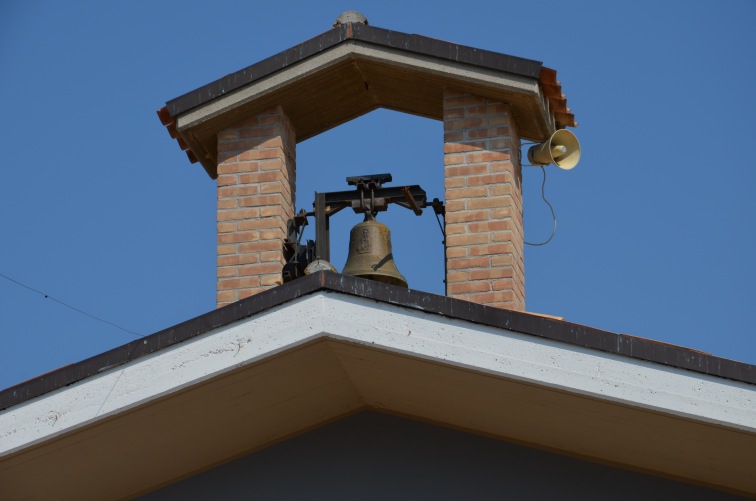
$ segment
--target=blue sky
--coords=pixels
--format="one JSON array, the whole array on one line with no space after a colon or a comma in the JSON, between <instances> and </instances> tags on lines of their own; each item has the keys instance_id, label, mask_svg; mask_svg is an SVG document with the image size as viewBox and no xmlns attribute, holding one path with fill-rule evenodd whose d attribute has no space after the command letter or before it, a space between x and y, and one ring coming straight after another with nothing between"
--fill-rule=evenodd
<instances>
[{"instance_id":1,"label":"blue sky","mask_svg":"<svg viewBox=\"0 0 756 501\"><path fill-rule=\"evenodd\" d=\"M132 331L147 335L215 308L215 185L200 166L190 164L154 115L166 101L328 30L340 12L356 8L376 26L542 61L556 71L580 126L575 129L584 151L580 165L569 173L548 167L547 197L556 209L559 230L551 244L526 249L527 310L566 317L569 321L680 345L756 364L756 333L751 320L754 298L756 225L753 117L756 113L756 29L756 3L749 1L703 2L433 2L311 2L31 2L6 0L0 4L0 273ZM419 184L433 197L443 198L441 123L381 110L298 144L298 208L311 208L314 192L345 189L345 176L390 171L396 184ZM130 341L133 336L0 278L0 389ZM431 213L418 218L397 206L380 218L392 228L397 263L413 288L442 294L443 265L440 233ZM526 240L541 241L551 233L551 216L540 198L540 169L527 169L524 174ZM360 219L344 212L333 220L332 259L340 268L345 258L348 229Z\"/></svg>"}]
</instances>

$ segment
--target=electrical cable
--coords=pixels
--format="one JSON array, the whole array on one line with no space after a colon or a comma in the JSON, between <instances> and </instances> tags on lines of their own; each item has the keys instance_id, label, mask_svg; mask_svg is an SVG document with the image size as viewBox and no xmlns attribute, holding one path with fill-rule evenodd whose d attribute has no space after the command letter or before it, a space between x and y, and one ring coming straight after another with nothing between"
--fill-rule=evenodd
<instances>
[{"instance_id":1,"label":"electrical cable","mask_svg":"<svg viewBox=\"0 0 756 501\"><path fill-rule=\"evenodd\" d=\"M68 304L39 290L35 289L16 280L4 274L0 273L0 277L1 277L18 285L41 295L46 299L50 299L72 310L98 321L108 324L137 337L141 338L145 337L145 335L126 329L114 323L91 314Z\"/></svg>"},{"instance_id":2,"label":"electrical cable","mask_svg":"<svg viewBox=\"0 0 756 501\"><path fill-rule=\"evenodd\" d=\"M543 173L543 178L541 190L542 199L548 206L550 208L553 220L553 228L550 236L545 241L540 243L523 242L527 245L534 246L541 246L545 245L551 241L555 234L557 226L557 222L554 209L552 205L548 201L545 196L546 172L544 166L539 166Z\"/></svg>"}]
</instances>

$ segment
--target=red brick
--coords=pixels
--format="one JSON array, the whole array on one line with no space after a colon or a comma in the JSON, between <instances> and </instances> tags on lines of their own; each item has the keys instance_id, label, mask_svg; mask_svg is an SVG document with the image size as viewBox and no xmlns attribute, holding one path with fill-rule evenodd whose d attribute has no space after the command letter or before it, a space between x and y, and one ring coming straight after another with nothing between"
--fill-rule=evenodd
<instances>
[{"instance_id":1,"label":"red brick","mask_svg":"<svg viewBox=\"0 0 756 501\"><path fill-rule=\"evenodd\" d=\"M221 303L226 304L237 301L237 291L219 291L217 294L217 302L220 306Z\"/></svg>"},{"instance_id":2,"label":"red brick","mask_svg":"<svg viewBox=\"0 0 756 501\"><path fill-rule=\"evenodd\" d=\"M470 275L467 271L455 271L457 272L452 272L447 275L447 283L455 283L464 282L468 280Z\"/></svg>"},{"instance_id":3,"label":"red brick","mask_svg":"<svg viewBox=\"0 0 756 501\"><path fill-rule=\"evenodd\" d=\"M504 196L506 195L514 197L519 197L519 191L513 185L509 184L499 184L501 185L488 186L488 196Z\"/></svg>"},{"instance_id":4,"label":"red brick","mask_svg":"<svg viewBox=\"0 0 756 501\"><path fill-rule=\"evenodd\" d=\"M262 218L260 219L254 219L244 220L239 222L239 230L266 230L278 228L281 233L282 238L285 226L283 221L277 218Z\"/></svg>"},{"instance_id":5,"label":"red brick","mask_svg":"<svg viewBox=\"0 0 756 501\"><path fill-rule=\"evenodd\" d=\"M446 259L459 258L463 257L467 257L467 247L447 247L446 252Z\"/></svg>"},{"instance_id":6,"label":"red brick","mask_svg":"<svg viewBox=\"0 0 756 501\"><path fill-rule=\"evenodd\" d=\"M270 251L266 252L259 253L260 262L265 262L278 261L283 262L282 252Z\"/></svg>"},{"instance_id":7,"label":"red brick","mask_svg":"<svg viewBox=\"0 0 756 501\"><path fill-rule=\"evenodd\" d=\"M454 200L446 202L446 212L456 212L465 209L466 205L466 200Z\"/></svg>"},{"instance_id":8,"label":"red brick","mask_svg":"<svg viewBox=\"0 0 756 501\"><path fill-rule=\"evenodd\" d=\"M488 184L498 184L502 183L511 182L511 174L503 173L498 173L496 174L491 174L476 176L469 176L466 180L468 186L478 186Z\"/></svg>"},{"instance_id":9,"label":"red brick","mask_svg":"<svg viewBox=\"0 0 756 501\"><path fill-rule=\"evenodd\" d=\"M264 149L260 150L256 149L251 149L246 151L240 150L241 151L238 156L240 161L263 160L277 159L279 162L282 155L281 149L276 148L272 148L268 149ZM260 166L262 169L262 165L266 162L260 162Z\"/></svg>"},{"instance_id":10,"label":"red brick","mask_svg":"<svg viewBox=\"0 0 756 501\"><path fill-rule=\"evenodd\" d=\"M462 118L465 116L465 108L457 108L455 109L445 109L443 115L443 120L450 120Z\"/></svg>"},{"instance_id":11,"label":"red brick","mask_svg":"<svg viewBox=\"0 0 756 501\"><path fill-rule=\"evenodd\" d=\"M491 287L488 281L477 281L471 282L469 281L464 283L452 283L447 285L447 292L451 295L458 295L491 291Z\"/></svg>"},{"instance_id":12,"label":"red brick","mask_svg":"<svg viewBox=\"0 0 756 501\"><path fill-rule=\"evenodd\" d=\"M489 211L482 210L472 211L457 211L451 212L447 210L445 219L447 224L454 223L466 222L475 221L480 221L489 219Z\"/></svg>"},{"instance_id":13,"label":"red brick","mask_svg":"<svg viewBox=\"0 0 756 501\"><path fill-rule=\"evenodd\" d=\"M447 223L445 228L445 232L447 236L449 235L464 234L468 231L464 223L457 223L451 224Z\"/></svg>"},{"instance_id":14,"label":"red brick","mask_svg":"<svg viewBox=\"0 0 756 501\"><path fill-rule=\"evenodd\" d=\"M493 242L506 242L521 243L522 238L522 234L516 229L512 231L498 231L491 234L491 238Z\"/></svg>"},{"instance_id":15,"label":"red brick","mask_svg":"<svg viewBox=\"0 0 756 501\"><path fill-rule=\"evenodd\" d=\"M275 181L286 181L287 177L285 174L279 171L262 171L260 172L255 172L247 174L243 174L239 176L239 183L244 184L261 183Z\"/></svg>"},{"instance_id":16,"label":"red brick","mask_svg":"<svg viewBox=\"0 0 756 501\"><path fill-rule=\"evenodd\" d=\"M251 288L240 290L238 291L238 295L240 300L246 298L264 291L268 289L270 287L254 287L256 288Z\"/></svg>"},{"instance_id":17,"label":"red brick","mask_svg":"<svg viewBox=\"0 0 756 501\"><path fill-rule=\"evenodd\" d=\"M511 244L501 243L497 243L499 244L482 245L470 247L468 250L468 254L472 257L473 256L494 255L499 255L514 252L514 248Z\"/></svg>"},{"instance_id":18,"label":"red brick","mask_svg":"<svg viewBox=\"0 0 756 501\"><path fill-rule=\"evenodd\" d=\"M259 170L259 162L241 162L237 163L218 164L218 171L219 175L226 174L242 173L255 172Z\"/></svg>"},{"instance_id":19,"label":"red brick","mask_svg":"<svg viewBox=\"0 0 756 501\"><path fill-rule=\"evenodd\" d=\"M265 171L275 170L280 171L283 173L288 172L283 167L283 161L280 159L273 160L265 160L260 162L260 170Z\"/></svg>"},{"instance_id":20,"label":"red brick","mask_svg":"<svg viewBox=\"0 0 756 501\"><path fill-rule=\"evenodd\" d=\"M513 144L517 146L517 142L513 139L492 139L488 141L488 147L492 150L508 150Z\"/></svg>"},{"instance_id":21,"label":"red brick","mask_svg":"<svg viewBox=\"0 0 756 501\"><path fill-rule=\"evenodd\" d=\"M464 246L477 245L490 242L490 238L488 234L480 234L471 234L451 235L447 235L446 241L448 247L459 246Z\"/></svg>"},{"instance_id":22,"label":"red brick","mask_svg":"<svg viewBox=\"0 0 756 501\"><path fill-rule=\"evenodd\" d=\"M264 230L260 232L260 239L262 240L283 239L284 235L282 229L277 229L273 230Z\"/></svg>"},{"instance_id":23,"label":"red brick","mask_svg":"<svg viewBox=\"0 0 756 501\"><path fill-rule=\"evenodd\" d=\"M273 262L274 263L260 263L241 266L238 267L238 272L239 276L260 276L264 274L276 273L280 273L282 269L281 264Z\"/></svg>"},{"instance_id":24,"label":"red brick","mask_svg":"<svg viewBox=\"0 0 756 501\"><path fill-rule=\"evenodd\" d=\"M241 207L259 207L262 209L275 205L282 205L286 200L280 195L257 195L259 196L254 196L242 198L238 201Z\"/></svg>"},{"instance_id":25,"label":"red brick","mask_svg":"<svg viewBox=\"0 0 756 501\"><path fill-rule=\"evenodd\" d=\"M497 291L508 290L515 291L519 286L519 284L511 279L503 279L501 280L493 280L489 283L491 283L492 290Z\"/></svg>"},{"instance_id":26,"label":"red brick","mask_svg":"<svg viewBox=\"0 0 756 501\"><path fill-rule=\"evenodd\" d=\"M463 143L453 142L446 142L444 145L444 154L465 153L479 150L481 148L476 145Z\"/></svg>"},{"instance_id":27,"label":"red brick","mask_svg":"<svg viewBox=\"0 0 756 501\"><path fill-rule=\"evenodd\" d=\"M448 189L445 192L446 200L457 200L462 199L483 197L488 195L488 187L476 187L474 188Z\"/></svg>"},{"instance_id":28,"label":"red brick","mask_svg":"<svg viewBox=\"0 0 756 501\"><path fill-rule=\"evenodd\" d=\"M258 287L260 284L260 277L244 277L240 278L218 279L218 290L224 290L237 289L249 287Z\"/></svg>"},{"instance_id":29,"label":"red brick","mask_svg":"<svg viewBox=\"0 0 756 501\"><path fill-rule=\"evenodd\" d=\"M468 176L480 174L485 174L489 172L489 168L487 164L478 164L474 165L449 166L445 167L445 176L450 177L464 176Z\"/></svg>"},{"instance_id":30,"label":"red brick","mask_svg":"<svg viewBox=\"0 0 756 501\"><path fill-rule=\"evenodd\" d=\"M220 255L224 255L235 254L237 251L237 247L234 243L230 245L219 245L217 248L217 254Z\"/></svg>"},{"instance_id":31,"label":"red brick","mask_svg":"<svg viewBox=\"0 0 756 501\"><path fill-rule=\"evenodd\" d=\"M462 141L464 138L464 133L461 131L445 131L444 134L444 141L447 142L453 142Z\"/></svg>"},{"instance_id":32,"label":"red brick","mask_svg":"<svg viewBox=\"0 0 756 501\"><path fill-rule=\"evenodd\" d=\"M476 294L471 294L465 299L481 304L487 304L499 302L510 302L515 300L515 294L511 291L495 291L497 292L492 292Z\"/></svg>"},{"instance_id":33,"label":"red brick","mask_svg":"<svg viewBox=\"0 0 756 501\"><path fill-rule=\"evenodd\" d=\"M494 267L508 266L512 266L515 261L515 257L511 254L504 254L506 255L491 256L491 265Z\"/></svg>"},{"instance_id":34,"label":"red brick","mask_svg":"<svg viewBox=\"0 0 756 501\"><path fill-rule=\"evenodd\" d=\"M221 267L217 269L217 278L224 278L235 277L238 275L238 271L237 267Z\"/></svg>"},{"instance_id":35,"label":"red brick","mask_svg":"<svg viewBox=\"0 0 756 501\"><path fill-rule=\"evenodd\" d=\"M219 174L217 181L217 185L220 186L234 185L239 183L239 179L237 175L223 174Z\"/></svg>"},{"instance_id":36,"label":"red brick","mask_svg":"<svg viewBox=\"0 0 756 501\"><path fill-rule=\"evenodd\" d=\"M280 205L273 205L269 206L263 206L260 208L261 212L261 217L265 218L266 217L272 217L276 216L281 217L286 217L287 215L285 209Z\"/></svg>"},{"instance_id":37,"label":"red brick","mask_svg":"<svg viewBox=\"0 0 756 501\"><path fill-rule=\"evenodd\" d=\"M249 253L275 250L282 251L283 242L276 240L259 240L254 242L240 243L239 246L239 253Z\"/></svg>"},{"instance_id":38,"label":"red brick","mask_svg":"<svg viewBox=\"0 0 756 501\"><path fill-rule=\"evenodd\" d=\"M476 139L487 138L500 137L507 136L509 129L508 127L493 127L487 128L465 130L465 139Z\"/></svg>"},{"instance_id":39,"label":"red brick","mask_svg":"<svg viewBox=\"0 0 756 501\"><path fill-rule=\"evenodd\" d=\"M288 185L280 182L272 182L268 183L262 183L260 186L260 193L270 194L273 193L288 194L289 192Z\"/></svg>"},{"instance_id":40,"label":"red brick","mask_svg":"<svg viewBox=\"0 0 756 501\"><path fill-rule=\"evenodd\" d=\"M244 232L240 231L240 232L229 233L225 233L219 234L217 238L218 245L223 244L245 242L253 241L259 238L259 232L252 232L248 231Z\"/></svg>"},{"instance_id":41,"label":"red brick","mask_svg":"<svg viewBox=\"0 0 756 501\"><path fill-rule=\"evenodd\" d=\"M275 136L264 140L261 146L263 148L268 148L277 147L281 148L285 150L287 146L281 136Z\"/></svg>"},{"instance_id":42,"label":"red brick","mask_svg":"<svg viewBox=\"0 0 756 501\"><path fill-rule=\"evenodd\" d=\"M479 163L484 162L505 161L509 159L509 155L505 152L489 151L478 151L474 152L465 154L467 163Z\"/></svg>"},{"instance_id":43,"label":"red brick","mask_svg":"<svg viewBox=\"0 0 756 501\"><path fill-rule=\"evenodd\" d=\"M237 152L229 151L219 151L217 155L217 161L218 165L229 163L233 163L238 161L238 156Z\"/></svg>"},{"instance_id":44,"label":"red brick","mask_svg":"<svg viewBox=\"0 0 756 501\"><path fill-rule=\"evenodd\" d=\"M505 220L495 220L493 221L488 221L477 223L470 223L466 225L466 231L470 233L474 233L489 232L499 230L510 230L512 225L511 221Z\"/></svg>"},{"instance_id":45,"label":"red brick","mask_svg":"<svg viewBox=\"0 0 756 501\"><path fill-rule=\"evenodd\" d=\"M477 257L475 258L448 259L447 266L448 269L459 270L463 269L480 268L489 267L489 259L485 257Z\"/></svg>"},{"instance_id":46,"label":"red brick","mask_svg":"<svg viewBox=\"0 0 756 501\"><path fill-rule=\"evenodd\" d=\"M217 225L217 229L218 233L227 233L232 232L237 230L237 223L233 222L234 223L220 223Z\"/></svg>"},{"instance_id":47,"label":"red brick","mask_svg":"<svg viewBox=\"0 0 756 501\"><path fill-rule=\"evenodd\" d=\"M225 221L247 219L260 218L260 208L248 208L246 209L224 210L219 210L217 213L217 221Z\"/></svg>"},{"instance_id":48,"label":"red brick","mask_svg":"<svg viewBox=\"0 0 756 501\"><path fill-rule=\"evenodd\" d=\"M445 188L448 189L460 187L464 187L466 184L466 179L463 177L445 177Z\"/></svg>"},{"instance_id":49,"label":"red brick","mask_svg":"<svg viewBox=\"0 0 756 501\"><path fill-rule=\"evenodd\" d=\"M218 210L225 209L233 209L239 206L239 202L233 199L231 199L227 198L222 200L218 200Z\"/></svg>"},{"instance_id":50,"label":"red brick","mask_svg":"<svg viewBox=\"0 0 756 501\"><path fill-rule=\"evenodd\" d=\"M515 171L514 165L509 161L500 161L496 162L492 162L489 164L492 172L500 172L504 171L511 172Z\"/></svg>"},{"instance_id":51,"label":"red brick","mask_svg":"<svg viewBox=\"0 0 756 501\"><path fill-rule=\"evenodd\" d=\"M461 155L453 155L447 154L444 158L444 164L447 166L456 165L460 165L465 163L465 156L460 154Z\"/></svg>"},{"instance_id":52,"label":"red brick","mask_svg":"<svg viewBox=\"0 0 756 501\"><path fill-rule=\"evenodd\" d=\"M486 124L482 118L467 118L456 120L446 120L445 116L444 130L452 130L465 129L478 128Z\"/></svg>"},{"instance_id":53,"label":"red brick","mask_svg":"<svg viewBox=\"0 0 756 501\"><path fill-rule=\"evenodd\" d=\"M218 197L221 198L240 197L238 196L254 195L259 193L259 187L255 185L248 185L240 186L227 186L219 187L218 192Z\"/></svg>"},{"instance_id":54,"label":"red brick","mask_svg":"<svg viewBox=\"0 0 756 501\"><path fill-rule=\"evenodd\" d=\"M515 216L515 212L513 206L504 207L491 210L490 215L491 220L503 219L510 219Z\"/></svg>"},{"instance_id":55,"label":"red brick","mask_svg":"<svg viewBox=\"0 0 756 501\"><path fill-rule=\"evenodd\" d=\"M226 255L218 256L217 261L217 267L228 266L235 266L247 264L252 264L260 262L260 255L257 253L252 253L248 254L242 254Z\"/></svg>"},{"instance_id":56,"label":"red brick","mask_svg":"<svg viewBox=\"0 0 756 501\"><path fill-rule=\"evenodd\" d=\"M506 278L510 278L514 276L514 271L510 266L505 268L496 268L482 269L470 270L469 274L470 280L488 280Z\"/></svg>"},{"instance_id":57,"label":"red brick","mask_svg":"<svg viewBox=\"0 0 756 501\"><path fill-rule=\"evenodd\" d=\"M489 197L481 199L474 199L467 201L466 208L470 210L490 208L510 207L513 206L513 198L506 196L499 197Z\"/></svg>"}]
</instances>

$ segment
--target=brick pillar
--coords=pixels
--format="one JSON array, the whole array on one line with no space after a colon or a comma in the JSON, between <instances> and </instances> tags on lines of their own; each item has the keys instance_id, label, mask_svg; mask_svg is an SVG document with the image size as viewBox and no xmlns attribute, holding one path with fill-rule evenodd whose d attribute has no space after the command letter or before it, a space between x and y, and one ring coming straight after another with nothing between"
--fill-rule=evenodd
<instances>
[{"instance_id":1,"label":"brick pillar","mask_svg":"<svg viewBox=\"0 0 756 501\"><path fill-rule=\"evenodd\" d=\"M519 158L519 137L508 106L492 99L446 90L444 96L444 158L445 168L447 291L449 296L487 305L523 311L525 307L524 270L524 248L522 218L521 169Z\"/></svg>"},{"instance_id":2,"label":"brick pillar","mask_svg":"<svg viewBox=\"0 0 756 501\"><path fill-rule=\"evenodd\" d=\"M234 302L282 283L283 245L287 230L287 221L294 215L295 199L295 160L296 136L291 122L279 106L258 115L244 120L218 133L217 272L217 307Z\"/></svg>"}]
</instances>

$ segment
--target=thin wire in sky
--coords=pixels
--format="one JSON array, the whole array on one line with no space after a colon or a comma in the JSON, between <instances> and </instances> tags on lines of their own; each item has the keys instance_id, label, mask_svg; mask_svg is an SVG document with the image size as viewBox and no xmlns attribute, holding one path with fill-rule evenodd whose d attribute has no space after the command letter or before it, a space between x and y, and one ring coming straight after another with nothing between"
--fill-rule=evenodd
<instances>
[{"instance_id":1,"label":"thin wire in sky","mask_svg":"<svg viewBox=\"0 0 756 501\"><path fill-rule=\"evenodd\" d=\"M64 302L41 291L20 282L4 274L0 273L0 277L1 277L18 285L41 295L46 299L50 299L68 308L81 314L96 320L110 325L130 334L141 338L146 336L122 327L114 323L91 314Z\"/></svg>"}]
</instances>

